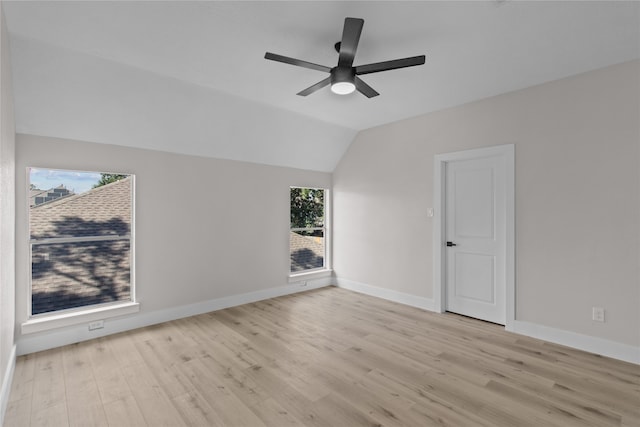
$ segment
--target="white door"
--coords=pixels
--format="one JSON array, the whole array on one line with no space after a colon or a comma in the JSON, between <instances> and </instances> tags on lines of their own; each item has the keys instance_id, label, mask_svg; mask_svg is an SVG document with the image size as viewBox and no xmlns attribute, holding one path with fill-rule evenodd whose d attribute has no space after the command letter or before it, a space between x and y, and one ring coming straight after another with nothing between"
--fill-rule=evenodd
<instances>
[{"instance_id":1,"label":"white door","mask_svg":"<svg viewBox=\"0 0 640 427\"><path fill-rule=\"evenodd\" d=\"M507 204L506 163L503 155L462 160L448 161L445 166L445 246L443 250L445 255L446 293L446 310L504 325L506 318L506 227Z\"/></svg>"}]
</instances>

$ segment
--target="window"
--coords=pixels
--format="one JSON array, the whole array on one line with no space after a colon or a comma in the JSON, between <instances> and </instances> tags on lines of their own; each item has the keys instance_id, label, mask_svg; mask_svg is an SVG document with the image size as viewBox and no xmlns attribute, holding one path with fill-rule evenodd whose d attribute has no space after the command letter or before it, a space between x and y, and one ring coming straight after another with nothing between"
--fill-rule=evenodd
<instances>
[{"instance_id":1,"label":"window","mask_svg":"<svg viewBox=\"0 0 640 427\"><path fill-rule=\"evenodd\" d=\"M290 192L290 274L296 274L309 271L327 269L326 246L326 208L327 190L323 189L291 187Z\"/></svg>"},{"instance_id":2,"label":"window","mask_svg":"<svg viewBox=\"0 0 640 427\"><path fill-rule=\"evenodd\" d=\"M133 201L134 179L133 175L33 168L29 168L29 230L31 265L31 308L30 315L35 316L56 313L66 310L93 308L100 305L134 301L132 285L132 257Z\"/></svg>"}]
</instances>

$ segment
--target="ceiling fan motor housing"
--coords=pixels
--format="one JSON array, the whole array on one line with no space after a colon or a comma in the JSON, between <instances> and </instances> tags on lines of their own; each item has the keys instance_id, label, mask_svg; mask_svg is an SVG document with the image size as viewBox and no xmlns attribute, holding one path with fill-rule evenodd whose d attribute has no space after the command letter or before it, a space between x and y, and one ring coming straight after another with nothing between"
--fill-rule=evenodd
<instances>
[{"instance_id":1,"label":"ceiling fan motor housing","mask_svg":"<svg viewBox=\"0 0 640 427\"><path fill-rule=\"evenodd\" d=\"M341 83L346 82L354 84L355 78L355 70L353 67L345 68L337 67L331 68L331 84Z\"/></svg>"}]
</instances>

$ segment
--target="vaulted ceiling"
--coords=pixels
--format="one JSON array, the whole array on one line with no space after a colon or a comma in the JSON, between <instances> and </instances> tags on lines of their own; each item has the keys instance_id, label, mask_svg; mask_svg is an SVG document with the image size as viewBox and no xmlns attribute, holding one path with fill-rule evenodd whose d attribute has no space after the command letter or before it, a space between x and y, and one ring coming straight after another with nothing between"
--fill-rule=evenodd
<instances>
[{"instance_id":1,"label":"vaulted ceiling","mask_svg":"<svg viewBox=\"0 0 640 427\"><path fill-rule=\"evenodd\" d=\"M640 57L640 2L535 2L515 1L431 2L308 1L208 2L171 1L109 2L24 2L2 1L10 34L17 132L28 133L331 172L359 130L515 90ZM358 93L344 96L335 95L327 88L305 98L295 93L326 77L324 73L265 60L264 53L269 51L333 67L338 59L333 46L340 38L346 16L363 18L365 23L354 65L425 54L426 65L363 76L381 95L370 100Z\"/></svg>"}]
</instances>

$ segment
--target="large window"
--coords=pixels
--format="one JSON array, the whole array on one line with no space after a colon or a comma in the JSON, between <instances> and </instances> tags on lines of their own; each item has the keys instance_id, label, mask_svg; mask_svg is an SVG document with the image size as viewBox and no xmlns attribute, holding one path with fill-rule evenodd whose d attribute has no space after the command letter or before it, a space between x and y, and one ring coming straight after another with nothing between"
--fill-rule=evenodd
<instances>
[{"instance_id":1,"label":"large window","mask_svg":"<svg viewBox=\"0 0 640 427\"><path fill-rule=\"evenodd\" d=\"M326 201L327 193L326 189L291 187L290 192L290 272L294 274L308 271L319 270L327 268L326 259Z\"/></svg>"},{"instance_id":2,"label":"large window","mask_svg":"<svg viewBox=\"0 0 640 427\"><path fill-rule=\"evenodd\" d=\"M132 278L133 179L133 175L121 174L29 168L29 225L31 268L31 312L33 316L92 306L133 301Z\"/></svg>"}]
</instances>

